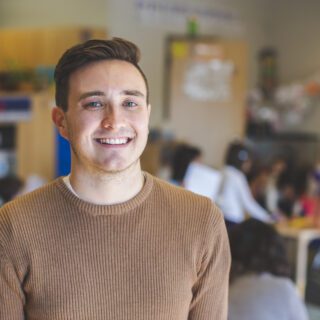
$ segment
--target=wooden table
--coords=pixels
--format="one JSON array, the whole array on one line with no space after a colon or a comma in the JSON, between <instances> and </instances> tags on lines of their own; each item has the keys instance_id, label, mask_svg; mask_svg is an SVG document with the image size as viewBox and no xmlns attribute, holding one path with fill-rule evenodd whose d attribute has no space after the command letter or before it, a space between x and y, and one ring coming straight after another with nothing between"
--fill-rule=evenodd
<instances>
[{"instance_id":1,"label":"wooden table","mask_svg":"<svg viewBox=\"0 0 320 320\"><path fill-rule=\"evenodd\" d=\"M320 239L320 229L310 227L306 228L301 228L295 227L288 225L281 224L276 226L277 231L284 237L290 239L297 241L296 262L295 279L295 283L303 299L305 298L305 294L307 278L308 260L308 249L310 242L316 239Z\"/></svg>"}]
</instances>

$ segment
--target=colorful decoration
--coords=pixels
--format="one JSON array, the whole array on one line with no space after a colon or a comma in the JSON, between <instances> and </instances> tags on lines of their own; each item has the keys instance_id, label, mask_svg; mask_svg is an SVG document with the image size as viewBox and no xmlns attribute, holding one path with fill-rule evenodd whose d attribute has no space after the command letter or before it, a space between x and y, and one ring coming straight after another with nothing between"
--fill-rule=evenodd
<instances>
[{"instance_id":1,"label":"colorful decoration","mask_svg":"<svg viewBox=\"0 0 320 320\"><path fill-rule=\"evenodd\" d=\"M262 123L266 123L270 125L274 131L277 131L295 126L301 124L306 117L311 114L313 109L320 106L320 73L318 73L306 80L279 86L273 90L272 99L265 99L265 93L262 88L255 88L249 93L248 100L248 118L249 122Z\"/></svg>"}]
</instances>

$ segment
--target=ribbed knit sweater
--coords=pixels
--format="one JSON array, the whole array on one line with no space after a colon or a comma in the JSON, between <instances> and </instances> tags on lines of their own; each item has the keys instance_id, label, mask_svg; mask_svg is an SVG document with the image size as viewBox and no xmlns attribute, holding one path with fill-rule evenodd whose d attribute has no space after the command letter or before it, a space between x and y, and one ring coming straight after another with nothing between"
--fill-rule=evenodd
<instances>
[{"instance_id":1,"label":"ribbed knit sweater","mask_svg":"<svg viewBox=\"0 0 320 320\"><path fill-rule=\"evenodd\" d=\"M145 174L146 178L145 185L138 195L127 202L113 205L97 205L83 201L72 193L60 178L41 188L9 203L0 209L0 320L92 320L130 320L227 320L228 275L230 264L229 246L222 215L215 205L209 200Z\"/></svg>"}]
</instances>

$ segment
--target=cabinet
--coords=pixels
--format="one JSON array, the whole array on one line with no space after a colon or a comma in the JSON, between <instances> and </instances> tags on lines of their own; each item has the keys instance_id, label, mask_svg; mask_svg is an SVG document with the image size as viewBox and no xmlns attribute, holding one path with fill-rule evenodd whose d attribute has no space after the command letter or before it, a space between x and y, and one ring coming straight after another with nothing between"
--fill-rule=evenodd
<instances>
[{"instance_id":1,"label":"cabinet","mask_svg":"<svg viewBox=\"0 0 320 320\"><path fill-rule=\"evenodd\" d=\"M54 66L61 55L66 49L75 44L92 38L106 38L106 30L99 28L95 29L82 27L51 27L53 28L29 29L0 29L0 70L6 70L9 68L35 68L38 66Z\"/></svg>"},{"instance_id":2,"label":"cabinet","mask_svg":"<svg viewBox=\"0 0 320 320\"><path fill-rule=\"evenodd\" d=\"M16 168L18 176L24 179L32 174L36 174L44 178L49 181L53 179L55 175L55 163L56 159L55 152L55 130L51 118L51 109L54 104L53 95L48 92L42 92L31 96L32 106L30 120L17 123L16 126Z\"/></svg>"}]
</instances>

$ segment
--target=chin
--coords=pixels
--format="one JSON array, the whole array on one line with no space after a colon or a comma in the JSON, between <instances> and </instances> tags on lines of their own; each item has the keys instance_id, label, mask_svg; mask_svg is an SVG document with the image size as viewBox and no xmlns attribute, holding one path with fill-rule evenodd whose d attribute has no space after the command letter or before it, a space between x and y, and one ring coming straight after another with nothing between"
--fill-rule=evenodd
<instances>
[{"instance_id":1,"label":"chin","mask_svg":"<svg viewBox=\"0 0 320 320\"><path fill-rule=\"evenodd\" d=\"M139 165L139 160L135 160L134 162L128 163L127 162L125 163L105 164L101 166L101 171L103 171L105 173L114 174L128 172L137 168L137 165ZM138 168L140 169L140 165Z\"/></svg>"}]
</instances>

